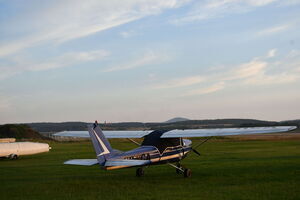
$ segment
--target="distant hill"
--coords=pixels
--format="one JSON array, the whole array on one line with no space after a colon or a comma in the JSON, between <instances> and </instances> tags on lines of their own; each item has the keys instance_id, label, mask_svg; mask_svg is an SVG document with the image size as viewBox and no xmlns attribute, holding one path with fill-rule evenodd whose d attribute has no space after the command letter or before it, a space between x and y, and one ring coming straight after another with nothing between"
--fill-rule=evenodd
<instances>
[{"instance_id":1,"label":"distant hill","mask_svg":"<svg viewBox=\"0 0 300 200\"><path fill-rule=\"evenodd\" d=\"M87 126L91 123L81 122L69 122L53 123L43 122L41 123L28 123L27 125L34 129L35 130L41 132L50 132L69 131L80 131L87 130ZM100 124L101 128L105 130L126 130L131 129L129 130L140 129L145 129L145 127L144 123L138 122L121 122L119 123L114 123Z\"/></svg>"},{"instance_id":2,"label":"distant hill","mask_svg":"<svg viewBox=\"0 0 300 200\"><path fill-rule=\"evenodd\" d=\"M45 139L45 137L40 134L27 125L21 124L15 125L17 124L8 124L4 125L0 125L0 138L12 138L21 139L25 138L34 139Z\"/></svg>"},{"instance_id":3,"label":"distant hill","mask_svg":"<svg viewBox=\"0 0 300 200\"><path fill-rule=\"evenodd\" d=\"M178 122L191 120L189 119L180 117L177 117L173 118L164 122L165 123L173 123Z\"/></svg>"},{"instance_id":4,"label":"distant hill","mask_svg":"<svg viewBox=\"0 0 300 200\"><path fill-rule=\"evenodd\" d=\"M296 124L300 125L300 119L295 119L297 120L289 120L279 122L282 124L288 124L286 125L291 124Z\"/></svg>"},{"instance_id":5,"label":"distant hill","mask_svg":"<svg viewBox=\"0 0 300 200\"><path fill-rule=\"evenodd\" d=\"M39 123L28 123L27 125L31 127L33 129L40 132L52 132L67 131L76 130L74 131L81 130L87 130L87 127L88 123L82 122L69 122L55 123L41 122Z\"/></svg>"}]
</instances>

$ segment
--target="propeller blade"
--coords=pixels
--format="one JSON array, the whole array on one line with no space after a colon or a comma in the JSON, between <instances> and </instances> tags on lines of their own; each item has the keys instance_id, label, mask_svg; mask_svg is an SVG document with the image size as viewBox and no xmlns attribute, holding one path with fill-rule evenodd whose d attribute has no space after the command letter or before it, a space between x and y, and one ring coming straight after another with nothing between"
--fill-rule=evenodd
<instances>
[{"instance_id":1,"label":"propeller blade","mask_svg":"<svg viewBox=\"0 0 300 200\"><path fill-rule=\"evenodd\" d=\"M201 155L196 149L192 148L192 151L198 155L200 156Z\"/></svg>"}]
</instances>

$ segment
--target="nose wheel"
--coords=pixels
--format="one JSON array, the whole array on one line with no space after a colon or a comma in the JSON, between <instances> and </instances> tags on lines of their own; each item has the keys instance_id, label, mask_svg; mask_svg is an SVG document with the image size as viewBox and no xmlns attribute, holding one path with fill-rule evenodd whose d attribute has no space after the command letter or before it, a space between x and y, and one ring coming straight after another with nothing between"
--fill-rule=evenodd
<instances>
[{"instance_id":1,"label":"nose wheel","mask_svg":"<svg viewBox=\"0 0 300 200\"><path fill-rule=\"evenodd\" d=\"M184 167L179 163L178 163L175 165L171 163L168 163L169 165L175 168L176 168L176 173L179 174L183 174L184 177L187 178L191 177L192 174L191 169L186 168Z\"/></svg>"},{"instance_id":2,"label":"nose wheel","mask_svg":"<svg viewBox=\"0 0 300 200\"><path fill-rule=\"evenodd\" d=\"M187 178L191 177L192 174L190 169L185 169L184 172L184 177Z\"/></svg>"}]
</instances>

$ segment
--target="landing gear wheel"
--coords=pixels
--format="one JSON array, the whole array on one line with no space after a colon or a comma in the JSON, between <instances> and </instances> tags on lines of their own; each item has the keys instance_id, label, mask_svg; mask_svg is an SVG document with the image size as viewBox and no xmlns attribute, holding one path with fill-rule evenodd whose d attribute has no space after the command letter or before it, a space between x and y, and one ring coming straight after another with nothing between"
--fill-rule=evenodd
<instances>
[{"instance_id":1,"label":"landing gear wheel","mask_svg":"<svg viewBox=\"0 0 300 200\"><path fill-rule=\"evenodd\" d=\"M136 172L136 176L139 177L143 176L144 175L144 171L143 168L137 168Z\"/></svg>"},{"instance_id":2,"label":"landing gear wheel","mask_svg":"<svg viewBox=\"0 0 300 200\"><path fill-rule=\"evenodd\" d=\"M192 174L190 169L185 169L184 172L184 177L187 178L191 177Z\"/></svg>"},{"instance_id":3,"label":"landing gear wheel","mask_svg":"<svg viewBox=\"0 0 300 200\"><path fill-rule=\"evenodd\" d=\"M12 154L8 157L12 160L14 160L18 159L18 155L14 154Z\"/></svg>"}]
</instances>

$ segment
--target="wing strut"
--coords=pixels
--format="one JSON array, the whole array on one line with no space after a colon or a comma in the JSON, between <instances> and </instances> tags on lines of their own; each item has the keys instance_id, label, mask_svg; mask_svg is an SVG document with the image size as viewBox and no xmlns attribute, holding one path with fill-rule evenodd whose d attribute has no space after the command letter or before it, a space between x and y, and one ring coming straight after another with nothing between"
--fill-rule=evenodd
<instances>
[{"instance_id":1,"label":"wing strut","mask_svg":"<svg viewBox=\"0 0 300 200\"><path fill-rule=\"evenodd\" d=\"M127 138L128 140L132 142L138 146L141 146L141 144L137 142L130 138Z\"/></svg>"}]
</instances>

